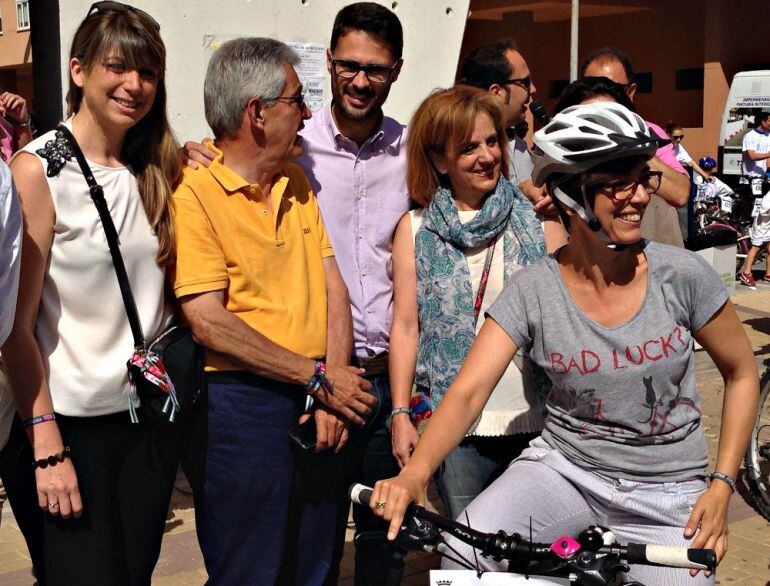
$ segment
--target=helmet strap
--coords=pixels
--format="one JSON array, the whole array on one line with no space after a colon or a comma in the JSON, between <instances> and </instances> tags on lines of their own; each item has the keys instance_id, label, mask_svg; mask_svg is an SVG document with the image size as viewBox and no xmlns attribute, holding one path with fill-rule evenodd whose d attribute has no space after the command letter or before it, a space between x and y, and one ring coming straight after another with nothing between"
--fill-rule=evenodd
<instances>
[{"instance_id":1,"label":"helmet strap","mask_svg":"<svg viewBox=\"0 0 770 586\"><path fill-rule=\"evenodd\" d=\"M590 229L604 242L608 249L618 252L622 251L629 247L629 244L617 243L612 240L608 234L604 231L589 202L585 192L585 186L581 186L582 202L577 201L563 190L559 185L554 185L554 193L560 203L574 211L579 217L585 221Z\"/></svg>"}]
</instances>

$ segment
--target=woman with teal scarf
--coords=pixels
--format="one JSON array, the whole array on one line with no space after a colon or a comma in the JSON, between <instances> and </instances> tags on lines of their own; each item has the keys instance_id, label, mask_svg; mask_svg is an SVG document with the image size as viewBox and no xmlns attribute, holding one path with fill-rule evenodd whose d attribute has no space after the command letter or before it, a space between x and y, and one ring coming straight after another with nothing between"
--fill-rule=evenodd
<instances>
[{"instance_id":1,"label":"woman with teal scarf","mask_svg":"<svg viewBox=\"0 0 770 586\"><path fill-rule=\"evenodd\" d=\"M393 251L394 313L390 344L390 369L393 406L391 432L394 454L401 466L406 464L432 411L439 405L464 360L484 319L484 311L495 299L513 272L542 258L546 252L541 227L529 201L507 179L507 142L502 113L495 99L487 93L464 85L433 93L420 105L409 126L407 182L412 198L423 207L404 216L396 230ZM459 447L453 451L436 473L437 486L447 513L455 517L499 474L543 426L530 367L525 357L518 356L511 364L474 427Z\"/></svg>"}]
</instances>

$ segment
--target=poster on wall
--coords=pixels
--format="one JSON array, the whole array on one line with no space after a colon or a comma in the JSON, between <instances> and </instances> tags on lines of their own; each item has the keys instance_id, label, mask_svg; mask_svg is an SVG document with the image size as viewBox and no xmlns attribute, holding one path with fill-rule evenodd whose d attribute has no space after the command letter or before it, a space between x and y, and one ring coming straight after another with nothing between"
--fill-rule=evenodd
<instances>
[{"instance_id":1,"label":"poster on wall","mask_svg":"<svg viewBox=\"0 0 770 586\"><path fill-rule=\"evenodd\" d=\"M296 67L297 74L302 83L305 96L305 101L312 113L322 109L325 100L324 86L327 75L326 64L326 50L324 44L312 43L288 42L289 46L296 51L300 58L300 62ZM226 42L239 37L235 35L205 34L203 41L203 45L205 56L205 62L207 65L212 54Z\"/></svg>"},{"instance_id":2,"label":"poster on wall","mask_svg":"<svg viewBox=\"0 0 770 586\"><path fill-rule=\"evenodd\" d=\"M327 75L326 62L326 50L324 45L315 43L288 42L288 45L297 52L301 60L296 69L299 78L303 85L305 96L305 101L311 111L316 112L322 108L325 101L324 96L324 86Z\"/></svg>"}]
</instances>

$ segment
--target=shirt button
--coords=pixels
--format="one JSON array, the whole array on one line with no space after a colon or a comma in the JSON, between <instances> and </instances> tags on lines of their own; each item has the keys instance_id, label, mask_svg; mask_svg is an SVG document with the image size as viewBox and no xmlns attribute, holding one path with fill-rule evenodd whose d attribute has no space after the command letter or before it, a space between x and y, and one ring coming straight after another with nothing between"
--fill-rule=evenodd
<instances>
[{"instance_id":1,"label":"shirt button","mask_svg":"<svg viewBox=\"0 0 770 586\"><path fill-rule=\"evenodd\" d=\"M359 231L356 235L358 239L359 239L363 238L363 234L360 232Z\"/></svg>"},{"instance_id":2,"label":"shirt button","mask_svg":"<svg viewBox=\"0 0 770 586\"><path fill-rule=\"evenodd\" d=\"M371 314L375 311L373 307L369 307L367 310L367 313Z\"/></svg>"},{"instance_id":3,"label":"shirt button","mask_svg":"<svg viewBox=\"0 0 770 586\"><path fill-rule=\"evenodd\" d=\"M363 276L367 276L368 272L365 268L364 271L363 269L361 273L362 275Z\"/></svg>"}]
</instances>

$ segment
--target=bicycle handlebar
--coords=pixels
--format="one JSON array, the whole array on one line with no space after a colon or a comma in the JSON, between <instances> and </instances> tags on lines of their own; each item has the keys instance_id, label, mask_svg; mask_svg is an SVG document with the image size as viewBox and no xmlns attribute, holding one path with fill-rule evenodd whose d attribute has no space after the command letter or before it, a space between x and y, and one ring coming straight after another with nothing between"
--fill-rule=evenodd
<instances>
[{"instance_id":1,"label":"bicycle handlebar","mask_svg":"<svg viewBox=\"0 0 770 586\"><path fill-rule=\"evenodd\" d=\"M475 530L416 505L412 505L405 516L405 524L411 519L419 519L481 551L482 555L519 564L531 561L553 561L558 558L567 561L574 560L587 551L600 555L616 555L619 564L640 564L704 570L714 570L717 562L714 550L649 544L608 544L601 541L601 537L581 539L580 543L569 537L562 537L552 544L529 542L516 533L509 535L502 531L495 533L485 533ZM368 506L373 490L358 483L350 488L350 501L363 506ZM430 532L428 528L423 527L419 531L428 537ZM587 543L592 539L599 539L598 543Z\"/></svg>"}]
</instances>

